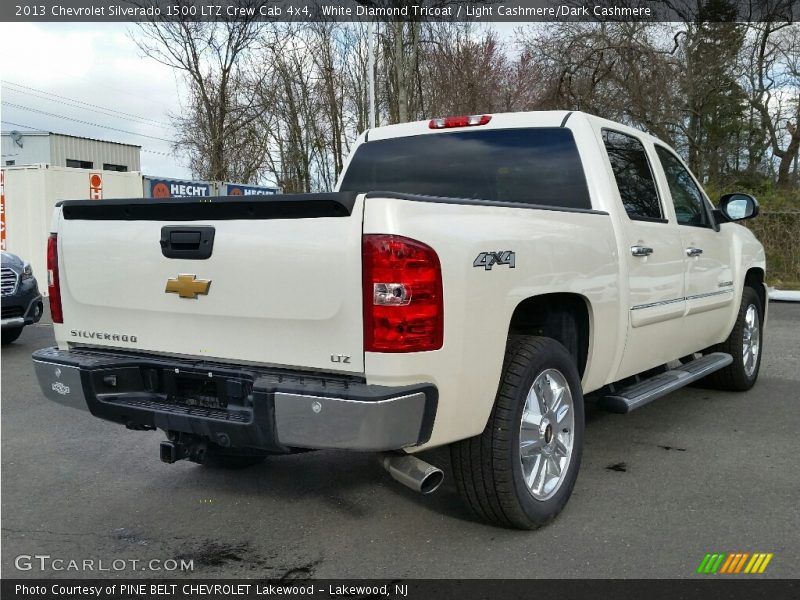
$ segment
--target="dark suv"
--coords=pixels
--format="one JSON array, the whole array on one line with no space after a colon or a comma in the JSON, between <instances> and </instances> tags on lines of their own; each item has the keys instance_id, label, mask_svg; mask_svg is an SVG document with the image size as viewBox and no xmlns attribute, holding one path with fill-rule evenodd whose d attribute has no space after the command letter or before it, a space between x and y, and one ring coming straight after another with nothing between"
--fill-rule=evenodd
<instances>
[{"instance_id":1,"label":"dark suv","mask_svg":"<svg viewBox=\"0 0 800 600\"><path fill-rule=\"evenodd\" d=\"M16 340L22 332L24 326L32 324L39 321L43 312L43 304L36 279L33 275L30 265L15 255L7 252L2 252L1 278L2 310L2 344L6 345Z\"/></svg>"}]
</instances>

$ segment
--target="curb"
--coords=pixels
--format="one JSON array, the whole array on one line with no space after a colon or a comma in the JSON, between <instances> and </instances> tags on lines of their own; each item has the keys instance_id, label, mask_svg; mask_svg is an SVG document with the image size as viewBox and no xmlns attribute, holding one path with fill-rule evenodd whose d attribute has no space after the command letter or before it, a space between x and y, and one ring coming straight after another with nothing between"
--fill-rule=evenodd
<instances>
[{"instance_id":1,"label":"curb","mask_svg":"<svg viewBox=\"0 0 800 600\"><path fill-rule=\"evenodd\" d=\"M800 291L784 290L779 290L772 288L768 288L768 296L770 301L795 302L800 302Z\"/></svg>"}]
</instances>

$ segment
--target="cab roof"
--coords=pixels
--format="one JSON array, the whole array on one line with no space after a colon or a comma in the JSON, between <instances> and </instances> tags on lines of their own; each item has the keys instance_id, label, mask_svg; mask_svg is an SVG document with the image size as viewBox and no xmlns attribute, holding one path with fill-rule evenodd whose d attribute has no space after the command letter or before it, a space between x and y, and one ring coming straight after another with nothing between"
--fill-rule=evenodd
<instances>
[{"instance_id":1,"label":"cab roof","mask_svg":"<svg viewBox=\"0 0 800 600\"><path fill-rule=\"evenodd\" d=\"M373 141L401 137L462 131L469 129L481 130L523 128L550 127L568 127L570 123L577 119L582 119L603 127L611 127L620 131L634 134L654 141L658 139L646 132L632 127L580 111L556 110L552 111L535 111L496 113L480 113L491 117L490 121L483 125L476 125L467 127L435 128L430 128L431 119L384 126L371 129L366 132L365 141Z\"/></svg>"}]
</instances>

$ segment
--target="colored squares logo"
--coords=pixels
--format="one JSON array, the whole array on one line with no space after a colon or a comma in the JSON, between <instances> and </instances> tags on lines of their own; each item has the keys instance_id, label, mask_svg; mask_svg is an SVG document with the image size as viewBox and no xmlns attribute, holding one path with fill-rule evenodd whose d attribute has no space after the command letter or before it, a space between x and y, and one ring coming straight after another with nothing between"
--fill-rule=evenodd
<instances>
[{"instance_id":1,"label":"colored squares logo","mask_svg":"<svg viewBox=\"0 0 800 600\"><path fill-rule=\"evenodd\" d=\"M707 553L698 567L696 572L702 574L763 574L773 557L773 553Z\"/></svg>"}]
</instances>

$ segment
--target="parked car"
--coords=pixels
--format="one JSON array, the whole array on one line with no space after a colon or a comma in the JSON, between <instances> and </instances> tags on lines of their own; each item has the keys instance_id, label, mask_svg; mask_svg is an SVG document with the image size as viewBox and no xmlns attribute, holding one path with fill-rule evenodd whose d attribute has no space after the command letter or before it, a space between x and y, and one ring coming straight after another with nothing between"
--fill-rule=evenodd
<instances>
[{"instance_id":1,"label":"parked car","mask_svg":"<svg viewBox=\"0 0 800 600\"><path fill-rule=\"evenodd\" d=\"M684 162L666 143L633 128L579 112L535 112L443 118L371 129L359 138L334 193L214 199L67 201L56 207L49 244L50 300L57 344L32 356L42 390L49 398L133 429L162 429L168 434L160 449L161 460L215 461L234 466L260 461L267 454L326 448L377 452L392 477L420 492L434 491L443 478L442 471L414 456L421 450L448 445L457 489L476 515L502 526L535 529L561 512L576 482L584 439L584 395L593 392L607 409L626 413L698 379L724 390L748 390L758 377L767 312L764 249L750 231L734 222L758 215L757 200L745 194L726 194L715 209Z\"/></svg>"},{"instance_id":2,"label":"parked car","mask_svg":"<svg viewBox=\"0 0 800 600\"><path fill-rule=\"evenodd\" d=\"M38 322L41 318L43 311L43 304L36 279L33 274L30 264L10 252L3 251L1 264L2 340L3 345L9 344L15 341L22 333L24 326Z\"/></svg>"}]
</instances>

